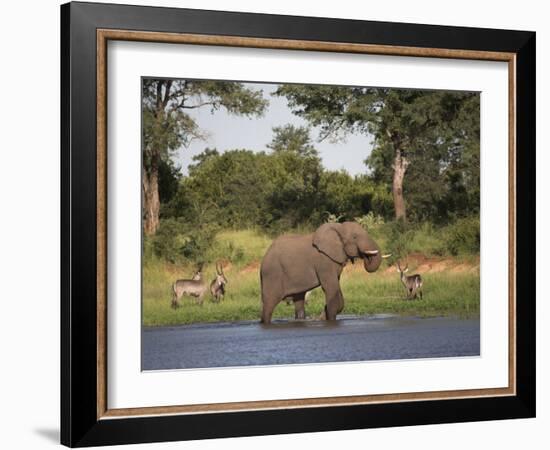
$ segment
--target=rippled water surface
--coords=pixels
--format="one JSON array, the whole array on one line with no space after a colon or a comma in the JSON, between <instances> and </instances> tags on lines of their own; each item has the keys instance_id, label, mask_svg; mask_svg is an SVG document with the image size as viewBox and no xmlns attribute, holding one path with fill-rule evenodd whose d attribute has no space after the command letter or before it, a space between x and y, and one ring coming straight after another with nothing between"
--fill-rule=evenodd
<instances>
[{"instance_id":1,"label":"rippled water surface","mask_svg":"<svg viewBox=\"0 0 550 450\"><path fill-rule=\"evenodd\" d=\"M217 324L201 324L173 327L142 328L142 370L174 369L331 362L408 359L421 358L478 356L480 352L480 330L479 319L401 317L386 315L364 317L340 316L336 322L316 321L276 321L267 327L255 322L245 322Z\"/></svg>"}]
</instances>

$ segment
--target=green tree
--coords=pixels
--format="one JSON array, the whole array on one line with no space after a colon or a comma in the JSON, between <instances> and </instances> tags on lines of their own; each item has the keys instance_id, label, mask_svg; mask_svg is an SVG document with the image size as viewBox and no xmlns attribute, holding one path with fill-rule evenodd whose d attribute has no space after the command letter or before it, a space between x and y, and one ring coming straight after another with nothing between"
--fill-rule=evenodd
<instances>
[{"instance_id":1,"label":"green tree","mask_svg":"<svg viewBox=\"0 0 550 450\"><path fill-rule=\"evenodd\" d=\"M391 196L385 188L365 175L361 175L353 177L345 171L324 171L319 188L319 195L322 196L322 203L325 214L330 213L335 215L343 220L354 220L355 217L362 216L370 212L376 211L377 215L387 216L391 214L392 208Z\"/></svg>"},{"instance_id":2,"label":"green tree","mask_svg":"<svg viewBox=\"0 0 550 450\"><path fill-rule=\"evenodd\" d=\"M244 227L256 225L260 222L263 215L268 213L267 209L266 200L273 188L273 184L269 174L272 170L267 155L263 152L255 153L249 150L231 150L220 154L207 148L203 153L193 158L197 162L190 168L189 175L182 180L179 191L170 205L171 215L175 217L184 217L187 222L199 227L209 223L227 227Z\"/></svg>"},{"instance_id":3,"label":"green tree","mask_svg":"<svg viewBox=\"0 0 550 450\"><path fill-rule=\"evenodd\" d=\"M317 150L314 148L308 127L298 126L288 124L283 126L273 128L274 134L272 140L267 146L272 152L270 158L272 166L271 177L274 188L267 200L270 206L270 219L264 225L281 229L289 229L309 221L318 221L316 212L321 198L319 190L319 185L323 170Z\"/></svg>"},{"instance_id":4,"label":"green tree","mask_svg":"<svg viewBox=\"0 0 550 450\"><path fill-rule=\"evenodd\" d=\"M274 152L289 151L304 157L317 157L318 153L314 147L310 135L309 127L297 126L290 124L285 124L287 125L272 128L274 135L272 141L266 146Z\"/></svg>"},{"instance_id":5,"label":"green tree","mask_svg":"<svg viewBox=\"0 0 550 450\"><path fill-rule=\"evenodd\" d=\"M277 228L284 230L293 228L300 224L304 224L309 221L317 222L316 212L319 208L321 198L319 186L323 170L320 159L316 156L307 156L291 151L282 151L270 154L270 179L273 187L267 199L270 213L262 224L269 228Z\"/></svg>"},{"instance_id":6,"label":"green tree","mask_svg":"<svg viewBox=\"0 0 550 450\"><path fill-rule=\"evenodd\" d=\"M206 223L214 223L223 227L239 227L260 226L266 229L286 230L312 220L317 222L323 196L319 186L323 171L320 160L311 148L306 154L287 149L266 153L240 149L227 151L222 154L207 148L203 153L194 157L194 162L189 169L189 176L182 178L178 192L170 203L163 208L166 217L184 217L187 222L201 227Z\"/></svg>"},{"instance_id":7,"label":"green tree","mask_svg":"<svg viewBox=\"0 0 550 450\"><path fill-rule=\"evenodd\" d=\"M188 165L188 170L191 175L196 170L206 163L208 159L218 157L220 153L214 147L214 149L207 147L204 151L197 155L194 155L192 158L193 163Z\"/></svg>"},{"instance_id":8,"label":"green tree","mask_svg":"<svg viewBox=\"0 0 550 450\"><path fill-rule=\"evenodd\" d=\"M306 119L311 125L319 127L321 139L342 139L349 133L358 133L373 136L374 149L367 163L373 169L375 178L383 182L390 183L396 220L407 219L406 205L403 191L405 175L412 164L420 174L429 172L434 176L448 164L448 155L455 151L462 152L467 144L475 154L475 123L479 124L479 111L471 110L470 123L460 117L460 113L466 103L479 94L400 89L327 86L311 85L281 85L274 94L286 97L289 105L295 114Z\"/></svg>"},{"instance_id":9,"label":"green tree","mask_svg":"<svg viewBox=\"0 0 550 450\"><path fill-rule=\"evenodd\" d=\"M387 104L393 104L392 110L396 117L382 119L395 130L402 129L404 138L397 132L375 133L375 144L372 152L366 162L378 182L391 183L395 201L395 189L401 184L401 192L410 207L408 216L416 221L426 220L447 221L456 215L464 215L479 212L479 95L475 93L430 91L413 91L409 97L407 90ZM406 173L407 179L406 184L402 183Z\"/></svg>"},{"instance_id":10,"label":"green tree","mask_svg":"<svg viewBox=\"0 0 550 450\"><path fill-rule=\"evenodd\" d=\"M187 145L194 139L201 139L205 137L195 120L186 111L207 106L213 112L223 107L228 113L249 116L261 115L267 106L267 101L263 97L262 92L246 88L243 84L234 82L156 79L144 79L142 83L142 106L143 140L142 151L143 155L142 174L143 209L143 224L145 235L153 235L159 227L160 200L159 193L159 177L161 161L168 161L176 150Z\"/></svg>"},{"instance_id":11,"label":"green tree","mask_svg":"<svg viewBox=\"0 0 550 450\"><path fill-rule=\"evenodd\" d=\"M160 203L163 204L168 203L178 190L179 183L182 177L181 168L175 165L171 159L166 160L161 160L159 164L159 195Z\"/></svg>"}]
</instances>

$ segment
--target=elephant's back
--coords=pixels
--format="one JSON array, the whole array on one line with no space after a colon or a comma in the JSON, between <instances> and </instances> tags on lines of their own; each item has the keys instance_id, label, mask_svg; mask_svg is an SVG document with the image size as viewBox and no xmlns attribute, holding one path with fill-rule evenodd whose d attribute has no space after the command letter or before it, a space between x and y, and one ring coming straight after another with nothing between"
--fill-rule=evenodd
<instances>
[{"instance_id":1,"label":"elephant's back","mask_svg":"<svg viewBox=\"0 0 550 450\"><path fill-rule=\"evenodd\" d=\"M305 249L312 246L312 242L313 234L307 235L282 235L276 238L268 249L265 255L274 254L281 252L285 253L292 249Z\"/></svg>"},{"instance_id":2,"label":"elephant's back","mask_svg":"<svg viewBox=\"0 0 550 450\"><path fill-rule=\"evenodd\" d=\"M283 260L294 257L294 255L303 254L313 249L312 242L312 234L308 235L283 235L276 238L266 252L262 260L261 269L263 271L274 264L278 264Z\"/></svg>"}]
</instances>

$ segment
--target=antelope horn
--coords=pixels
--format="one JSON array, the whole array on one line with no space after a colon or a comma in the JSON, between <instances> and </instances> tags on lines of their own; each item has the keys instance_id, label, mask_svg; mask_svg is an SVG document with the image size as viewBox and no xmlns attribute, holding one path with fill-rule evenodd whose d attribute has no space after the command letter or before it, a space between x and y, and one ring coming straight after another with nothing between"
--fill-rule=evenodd
<instances>
[{"instance_id":1,"label":"antelope horn","mask_svg":"<svg viewBox=\"0 0 550 450\"><path fill-rule=\"evenodd\" d=\"M392 256L391 252L390 254L386 254L381 256L381 258L388 258Z\"/></svg>"}]
</instances>

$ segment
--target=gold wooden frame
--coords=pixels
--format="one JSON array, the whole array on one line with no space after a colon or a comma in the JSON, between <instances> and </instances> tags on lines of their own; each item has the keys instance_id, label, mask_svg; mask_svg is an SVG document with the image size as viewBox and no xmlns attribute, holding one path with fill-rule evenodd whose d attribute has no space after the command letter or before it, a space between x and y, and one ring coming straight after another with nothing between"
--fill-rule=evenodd
<instances>
[{"instance_id":1,"label":"gold wooden frame","mask_svg":"<svg viewBox=\"0 0 550 450\"><path fill-rule=\"evenodd\" d=\"M515 295L516 281L516 177L515 162L516 146L515 142L516 116L516 57L515 53L362 44L253 38L225 36L151 32L107 29L97 29L97 36L97 337L97 420L134 416L211 413L253 410L278 409L417 401L506 396L516 396L516 299ZM114 40L258 48L372 54L399 56L484 60L507 62L509 75L509 215L508 231L509 259L509 298L508 387L498 388L352 396L255 401L193 405L155 406L135 408L109 409L107 403L107 303L106 290L107 268L106 189L107 157L107 44L108 40Z\"/></svg>"}]
</instances>

